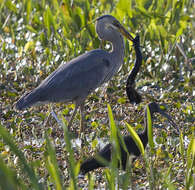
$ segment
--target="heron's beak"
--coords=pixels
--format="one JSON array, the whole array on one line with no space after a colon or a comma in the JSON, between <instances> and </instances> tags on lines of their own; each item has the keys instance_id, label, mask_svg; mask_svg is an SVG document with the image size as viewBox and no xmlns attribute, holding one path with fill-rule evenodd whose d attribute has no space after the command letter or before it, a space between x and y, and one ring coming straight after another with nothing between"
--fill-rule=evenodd
<instances>
[{"instance_id":1,"label":"heron's beak","mask_svg":"<svg viewBox=\"0 0 195 190\"><path fill-rule=\"evenodd\" d=\"M169 122L176 130L179 135L179 128L178 127L174 122L171 116L170 116L162 110L160 109L157 111L162 115L167 118Z\"/></svg>"},{"instance_id":2,"label":"heron's beak","mask_svg":"<svg viewBox=\"0 0 195 190\"><path fill-rule=\"evenodd\" d=\"M132 36L122 25L117 23L118 24L114 24L119 30L121 33L123 35L128 39L132 41L133 41L134 38Z\"/></svg>"}]
</instances>

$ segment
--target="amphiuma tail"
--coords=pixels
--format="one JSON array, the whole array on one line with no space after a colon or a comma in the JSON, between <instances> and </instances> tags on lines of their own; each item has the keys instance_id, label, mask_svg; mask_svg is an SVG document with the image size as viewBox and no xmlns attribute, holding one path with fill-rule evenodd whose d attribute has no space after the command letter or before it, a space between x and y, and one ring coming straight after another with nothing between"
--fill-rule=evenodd
<instances>
[{"instance_id":1,"label":"amphiuma tail","mask_svg":"<svg viewBox=\"0 0 195 190\"><path fill-rule=\"evenodd\" d=\"M99 162L94 158L90 158L92 159L88 159L84 161L81 165L80 169L80 173L84 175L90 171L91 171L100 167L105 166Z\"/></svg>"}]
</instances>

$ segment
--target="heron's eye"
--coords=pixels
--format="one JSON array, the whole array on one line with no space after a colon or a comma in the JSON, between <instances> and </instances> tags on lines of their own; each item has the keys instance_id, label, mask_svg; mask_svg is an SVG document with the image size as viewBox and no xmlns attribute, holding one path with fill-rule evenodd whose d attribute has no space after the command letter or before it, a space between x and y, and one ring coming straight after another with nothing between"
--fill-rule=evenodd
<instances>
[{"instance_id":1,"label":"heron's eye","mask_svg":"<svg viewBox=\"0 0 195 190\"><path fill-rule=\"evenodd\" d=\"M119 27L120 27L120 23L118 21L114 20L113 23L114 26Z\"/></svg>"}]
</instances>

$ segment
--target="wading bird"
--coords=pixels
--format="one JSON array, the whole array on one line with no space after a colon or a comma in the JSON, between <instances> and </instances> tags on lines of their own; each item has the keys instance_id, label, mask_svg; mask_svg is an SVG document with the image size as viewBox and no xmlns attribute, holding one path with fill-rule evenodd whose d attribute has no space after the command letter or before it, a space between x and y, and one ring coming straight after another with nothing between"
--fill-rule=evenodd
<instances>
[{"instance_id":1,"label":"wading bird","mask_svg":"<svg viewBox=\"0 0 195 190\"><path fill-rule=\"evenodd\" d=\"M91 171L100 167L105 167L105 165L96 158L100 157L104 159L109 162L111 162L112 156L113 147L112 144L108 144L94 157L88 159L84 161L81 165L80 171L82 175L86 174L87 172ZM124 139L125 144L127 149L129 153L129 155L133 155L137 157L141 154L139 149L134 141L131 136L125 136ZM177 130L178 132L178 129L176 125L173 121L171 117L163 111L157 103L153 102L154 103L149 103L148 105L150 112L151 116L151 118L155 112L156 114L156 112L161 114L169 120L169 121ZM145 113L144 120L144 125L145 127L143 132L138 134L139 137L143 144L144 148L145 148L148 142L147 125L147 105L144 112ZM125 171L127 159L127 154L121 144L120 148L121 154L121 162L118 162L122 164L122 167Z\"/></svg>"},{"instance_id":2,"label":"wading bird","mask_svg":"<svg viewBox=\"0 0 195 190\"><path fill-rule=\"evenodd\" d=\"M80 107L81 115L80 132L83 131L84 112L84 102L87 96L98 87L104 83L110 80L113 76L118 71L120 67L123 63L124 55L124 43L122 35L123 35L133 42L133 38L127 31L119 22L117 19L110 15L104 15L97 19L96 27L96 31L100 39L102 40L111 42L112 46L112 51L110 52L100 49L93 50L81 55L67 63L60 66L44 80L42 82L39 86L30 92L26 93L20 98L16 104L16 109L21 110L32 106L37 104L41 104L57 102L65 102L63 103L71 102L75 102L75 108L71 117L69 121L68 128L72 125L73 120L76 114L78 108Z\"/></svg>"}]
</instances>

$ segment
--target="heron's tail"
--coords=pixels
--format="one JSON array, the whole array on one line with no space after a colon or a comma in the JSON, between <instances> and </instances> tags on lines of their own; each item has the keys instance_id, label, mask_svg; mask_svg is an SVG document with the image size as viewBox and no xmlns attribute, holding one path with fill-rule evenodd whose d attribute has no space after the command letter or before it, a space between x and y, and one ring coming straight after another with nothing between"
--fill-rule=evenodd
<instances>
[{"instance_id":1,"label":"heron's tail","mask_svg":"<svg viewBox=\"0 0 195 190\"><path fill-rule=\"evenodd\" d=\"M25 94L17 101L16 105L16 109L20 110L30 107L35 104L39 102L40 98L40 96L37 92L37 91L34 90L30 92Z\"/></svg>"}]
</instances>

